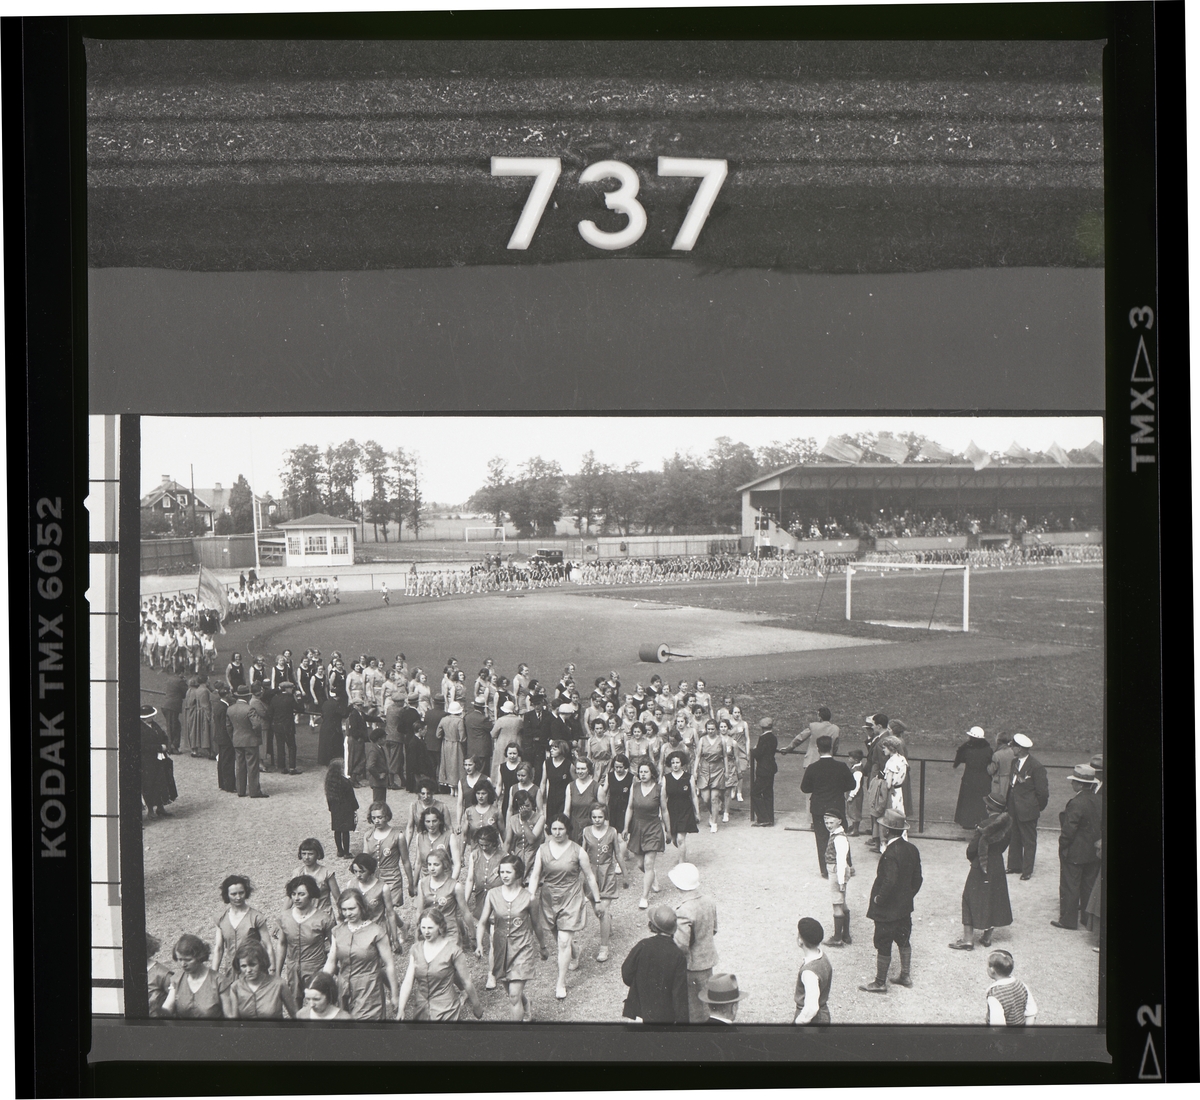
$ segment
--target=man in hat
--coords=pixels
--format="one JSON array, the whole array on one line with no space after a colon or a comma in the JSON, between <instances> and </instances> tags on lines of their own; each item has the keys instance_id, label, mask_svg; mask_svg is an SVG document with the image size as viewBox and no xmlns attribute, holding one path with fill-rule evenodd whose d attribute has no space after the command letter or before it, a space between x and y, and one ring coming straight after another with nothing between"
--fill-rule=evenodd
<instances>
[{"instance_id":1,"label":"man in hat","mask_svg":"<svg viewBox=\"0 0 1200 1100\"><path fill-rule=\"evenodd\" d=\"M1003 731L997 734L996 747L991 760L987 766L988 773L992 777L990 793L1006 807L1011 776L1011 768L1016 755L1012 743L1012 735Z\"/></svg>"},{"instance_id":2,"label":"man in hat","mask_svg":"<svg viewBox=\"0 0 1200 1100\"><path fill-rule=\"evenodd\" d=\"M262 738L263 723L261 715L250 706L251 693L249 687L242 683L236 690L236 700L228 709L227 718L232 727L232 737L235 756L235 771L238 797L264 798L269 797L261 791L259 778L260 768L260 749Z\"/></svg>"},{"instance_id":3,"label":"man in hat","mask_svg":"<svg viewBox=\"0 0 1200 1100\"><path fill-rule=\"evenodd\" d=\"M1098 795L1102 789L1104 777L1103 760L1103 756L1100 752L1092 756L1089 762L1095 773L1096 778L1095 787L1095 793Z\"/></svg>"},{"instance_id":4,"label":"man in hat","mask_svg":"<svg viewBox=\"0 0 1200 1100\"><path fill-rule=\"evenodd\" d=\"M773 786L778 767L775 756L778 750L777 737L773 730L773 719L765 716L760 722L761 732L751 753L752 767L751 809L753 827L769 827L774 825Z\"/></svg>"},{"instance_id":5,"label":"man in hat","mask_svg":"<svg viewBox=\"0 0 1200 1100\"><path fill-rule=\"evenodd\" d=\"M534 782L540 786L549 745L554 731L554 722L547 706L546 694L540 690L528 697L532 707L522 715L519 739L522 758L531 764L534 770Z\"/></svg>"},{"instance_id":6,"label":"man in hat","mask_svg":"<svg viewBox=\"0 0 1200 1100\"><path fill-rule=\"evenodd\" d=\"M516 713L516 705L513 699L501 696L498 716L491 728L492 749L491 754L491 779L493 786L497 791L501 790L500 766L504 759L508 744L512 743L520 746L520 732L523 721L522 717Z\"/></svg>"},{"instance_id":7,"label":"man in hat","mask_svg":"<svg viewBox=\"0 0 1200 1100\"><path fill-rule=\"evenodd\" d=\"M1100 839L1101 803L1096 791L1096 771L1090 764L1074 766L1071 781L1074 794L1060 814L1061 831L1059 841L1060 877L1060 917L1050 922L1056 928L1074 930L1078 928L1081 907L1087 904L1099 871L1099 861L1095 843Z\"/></svg>"},{"instance_id":8,"label":"man in hat","mask_svg":"<svg viewBox=\"0 0 1200 1100\"><path fill-rule=\"evenodd\" d=\"M369 738L369 729L366 716L366 709L363 704L355 703L350 706L342 722L343 744L343 773L357 788L366 785L366 758L365 747Z\"/></svg>"},{"instance_id":9,"label":"man in hat","mask_svg":"<svg viewBox=\"0 0 1200 1100\"><path fill-rule=\"evenodd\" d=\"M142 706L139 713L140 723L140 743L142 796L145 802L149 815L161 817L172 816L166 809L166 804L174 799L172 769L168 754L170 745L168 736L155 720L159 712L153 706Z\"/></svg>"},{"instance_id":10,"label":"man in hat","mask_svg":"<svg viewBox=\"0 0 1200 1100\"><path fill-rule=\"evenodd\" d=\"M428 775L430 770L426 749L422 736L426 729L425 720L417 707L418 699L417 694L405 695L403 708L396 721L400 731L403 747L403 757L404 788L410 793L416 794L418 780L423 776Z\"/></svg>"},{"instance_id":11,"label":"man in hat","mask_svg":"<svg viewBox=\"0 0 1200 1100\"><path fill-rule=\"evenodd\" d=\"M1050 797L1046 769L1031 753L1033 742L1024 734L1016 734L1013 739L1015 758L1012 765L1007 800L1007 808L1013 820L1013 828L1008 855L1007 874L1019 873L1022 881L1030 880L1034 867L1037 843L1037 824L1040 813L1046 809Z\"/></svg>"},{"instance_id":12,"label":"man in hat","mask_svg":"<svg viewBox=\"0 0 1200 1100\"><path fill-rule=\"evenodd\" d=\"M865 782L869 785L872 780L882 775L887 757L883 750L883 737L888 733L889 717L881 711L867 716L864 724L866 765L864 770ZM868 849L877 852L881 850L881 834L880 819L867 814L867 826L871 839L868 843Z\"/></svg>"},{"instance_id":13,"label":"man in hat","mask_svg":"<svg viewBox=\"0 0 1200 1100\"><path fill-rule=\"evenodd\" d=\"M649 928L651 935L635 943L621 967L622 980L630 988L623 1009L623 1017L649 1023L683 1024L689 1022L687 967L687 955L673 940L677 925L676 913L667 905L659 903L649 912Z\"/></svg>"},{"instance_id":14,"label":"man in hat","mask_svg":"<svg viewBox=\"0 0 1200 1100\"><path fill-rule=\"evenodd\" d=\"M801 783L801 791L809 795L812 826L815 834L819 870L823 878L829 878L826 862L826 851L829 841L829 833L825 824L825 814L833 812L845 828L845 794L854 788L855 781L848 765L832 758L833 747L831 738L823 733L815 739L819 757L805 770Z\"/></svg>"},{"instance_id":15,"label":"man in hat","mask_svg":"<svg viewBox=\"0 0 1200 1100\"><path fill-rule=\"evenodd\" d=\"M491 733L492 723L485 712L486 703L483 697L473 699L472 705L465 710L463 720L466 742L466 757L480 757L483 761L482 774L486 775L490 772L493 743Z\"/></svg>"},{"instance_id":16,"label":"man in hat","mask_svg":"<svg viewBox=\"0 0 1200 1100\"><path fill-rule=\"evenodd\" d=\"M877 971L875 979L858 988L866 992L886 994L893 942L899 950L901 970L894 984L911 987L911 942L913 899L923 883L919 850L903 837L909 824L903 814L889 807L880 819L881 837L881 854L866 916L875 922L874 943L877 954Z\"/></svg>"},{"instance_id":17,"label":"man in hat","mask_svg":"<svg viewBox=\"0 0 1200 1100\"><path fill-rule=\"evenodd\" d=\"M281 687L272 693L268 705L270 716L270 727L278 754L281 774L300 774L296 761L295 717L302 709L303 705L297 689L287 681L281 680Z\"/></svg>"},{"instance_id":18,"label":"man in hat","mask_svg":"<svg viewBox=\"0 0 1200 1100\"><path fill-rule=\"evenodd\" d=\"M686 897L676 908L676 925L674 940L677 946L687 954L687 972L689 1019L691 1023L705 1023L708 1012L700 995L718 959L714 939L717 929L717 909L711 898L699 893L700 879L698 868L690 863L679 863L667 873L671 881Z\"/></svg>"},{"instance_id":19,"label":"man in hat","mask_svg":"<svg viewBox=\"0 0 1200 1100\"><path fill-rule=\"evenodd\" d=\"M708 1024L731 1024L735 1021L739 1003L748 998L749 994L739 989L736 974L722 974L711 977L699 994L700 1000L705 1004L708 1014L704 1022Z\"/></svg>"},{"instance_id":20,"label":"man in hat","mask_svg":"<svg viewBox=\"0 0 1200 1100\"><path fill-rule=\"evenodd\" d=\"M218 786L221 791L236 794L236 754L232 739L232 726L228 719L228 709L232 702L227 685L218 679L215 683L211 706L213 725L213 744L216 755Z\"/></svg>"}]
</instances>

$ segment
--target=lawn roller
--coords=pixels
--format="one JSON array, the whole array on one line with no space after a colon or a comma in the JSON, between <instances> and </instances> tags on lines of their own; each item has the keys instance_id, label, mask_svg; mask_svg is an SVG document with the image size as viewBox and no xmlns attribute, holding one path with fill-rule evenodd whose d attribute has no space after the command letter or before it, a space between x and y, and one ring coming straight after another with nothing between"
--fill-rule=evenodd
<instances>
[{"instance_id":1,"label":"lawn roller","mask_svg":"<svg viewBox=\"0 0 1200 1100\"><path fill-rule=\"evenodd\" d=\"M687 658L693 655L672 652L667 643L662 643L656 646L652 642L639 646L639 658L642 662L653 663L665 663L670 657L678 657Z\"/></svg>"}]
</instances>

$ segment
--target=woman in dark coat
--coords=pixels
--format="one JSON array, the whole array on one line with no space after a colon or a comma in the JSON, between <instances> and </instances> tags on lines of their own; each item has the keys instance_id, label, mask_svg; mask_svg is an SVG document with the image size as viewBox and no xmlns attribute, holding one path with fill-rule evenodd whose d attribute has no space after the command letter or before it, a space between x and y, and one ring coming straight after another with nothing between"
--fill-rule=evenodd
<instances>
[{"instance_id":1,"label":"woman in dark coat","mask_svg":"<svg viewBox=\"0 0 1200 1100\"><path fill-rule=\"evenodd\" d=\"M346 716L346 710L335 696L327 696L321 704L318 732L317 761L321 767L336 759L342 761L344 754L344 740L342 726L342 721Z\"/></svg>"},{"instance_id":2,"label":"woman in dark coat","mask_svg":"<svg viewBox=\"0 0 1200 1100\"><path fill-rule=\"evenodd\" d=\"M338 856L349 858L352 854L350 850L350 837L357 827L357 816L358 802L353 783L343 775L343 761L339 758L329 764L325 782L325 793L331 819L331 828L334 833Z\"/></svg>"},{"instance_id":3,"label":"woman in dark coat","mask_svg":"<svg viewBox=\"0 0 1200 1100\"><path fill-rule=\"evenodd\" d=\"M236 793L235 757L236 753L233 743L231 729L227 719L228 701L228 688L219 680L215 686L212 702L213 726L213 741L217 754L217 774L219 790Z\"/></svg>"},{"instance_id":4,"label":"woman in dark coat","mask_svg":"<svg viewBox=\"0 0 1200 1100\"><path fill-rule=\"evenodd\" d=\"M975 929L983 929L980 945L991 946L993 928L1010 926L1013 922L1004 863L1004 852L1009 843L1012 822L1002 803L989 793L984 801L987 815L977 826L974 836L966 848L971 866L962 896L962 917L963 929L961 938L948 946L955 950L973 950Z\"/></svg>"},{"instance_id":5,"label":"woman in dark coat","mask_svg":"<svg viewBox=\"0 0 1200 1100\"><path fill-rule=\"evenodd\" d=\"M176 798L172 773L173 769L168 755L169 739L165 731L154 721L159 711L149 706L142 706L140 713L140 745L142 788L143 798L151 816L172 816L164 807Z\"/></svg>"},{"instance_id":6,"label":"woman in dark coat","mask_svg":"<svg viewBox=\"0 0 1200 1100\"><path fill-rule=\"evenodd\" d=\"M988 769L993 753L982 728L974 725L968 733L968 740L958 747L953 764L954 769L965 764L954 820L965 829L973 830L986 815L984 797L992 788L992 779Z\"/></svg>"}]
</instances>

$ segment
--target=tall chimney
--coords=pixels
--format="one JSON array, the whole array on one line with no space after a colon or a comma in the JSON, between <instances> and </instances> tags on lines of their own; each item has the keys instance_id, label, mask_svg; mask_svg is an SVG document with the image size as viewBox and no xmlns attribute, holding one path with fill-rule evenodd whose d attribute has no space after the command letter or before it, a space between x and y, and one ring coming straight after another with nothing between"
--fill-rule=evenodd
<instances>
[{"instance_id":1,"label":"tall chimney","mask_svg":"<svg viewBox=\"0 0 1200 1100\"><path fill-rule=\"evenodd\" d=\"M171 479L169 474L162 474L162 485L166 486L170 484Z\"/></svg>"}]
</instances>

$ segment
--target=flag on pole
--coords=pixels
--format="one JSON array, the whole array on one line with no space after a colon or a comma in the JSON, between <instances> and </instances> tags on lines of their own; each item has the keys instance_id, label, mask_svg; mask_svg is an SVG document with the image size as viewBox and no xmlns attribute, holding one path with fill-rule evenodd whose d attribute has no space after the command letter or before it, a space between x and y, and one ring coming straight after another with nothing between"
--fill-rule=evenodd
<instances>
[{"instance_id":1,"label":"flag on pole","mask_svg":"<svg viewBox=\"0 0 1200 1100\"><path fill-rule=\"evenodd\" d=\"M880 433L880 434L872 450L877 454L899 464L906 462L908 455L909 446L889 433Z\"/></svg>"},{"instance_id":2,"label":"flag on pole","mask_svg":"<svg viewBox=\"0 0 1200 1100\"><path fill-rule=\"evenodd\" d=\"M1004 453L1004 456L1013 459L1024 461L1033 461L1036 456L1031 452L1014 441Z\"/></svg>"},{"instance_id":3,"label":"flag on pole","mask_svg":"<svg viewBox=\"0 0 1200 1100\"><path fill-rule=\"evenodd\" d=\"M966 457L972 464L976 471L981 470L990 464L991 458L989 454L977 446L972 439L964 453Z\"/></svg>"},{"instance_id":4,"label":"flag on pole","mask_svg":"<svg viewBox=\"0 0 1200 1100\"><path fill-rule=\"evenodd\" d=\"M1104 457L1102 444L1098 441L1093 440L1082 450L1098 462L1102 462Z\"/></svg>"},{"instance_id":5,"label":"flag on pole","mask_svg":"<svg viewBox=\"0 0 1200 1100\"><path fill-rule=\"evenodd\" d=\"M223 623L229 614L229 603L223 585L201 563L199 571L199 578L197 598L210 604L217 612L219 616L219 630L222 635L226 633Z\"/></svg>"},{"instance_id":6,"label":"flag on pole","mask_svg":"<svg viewBox=\"0 0 1200 1100\"><path fill-rule=\"evenodd\" d=\"M861 459L863 454L862 450L852 444L830 437L820 451L821 454L839 461L851 463L858 463Z\"/></svg>"},{"instance_id":7,"label":"flag on pole","mask_svg":"<svg viewBox=\"0 0 1200 1100\"><path fill-rule=\"evenodd\" d=\"M944 462L950 461L954 456L952 452L942 447L938 444L932 441L927 440L922 445L917 456L929 461Z\"/></svg>"},{"instance_id":8,"label":"flag on pole","mask_svg":"<svg viewBox=\"0 0 1200 1100\"><path fill-rule=\"evenodd\" d=\"M1052 442L1045 452L1058 463L1065 467L1071 464L1069 458L1066 453L1056 442Z\"/></svg>"}]
</instances>

